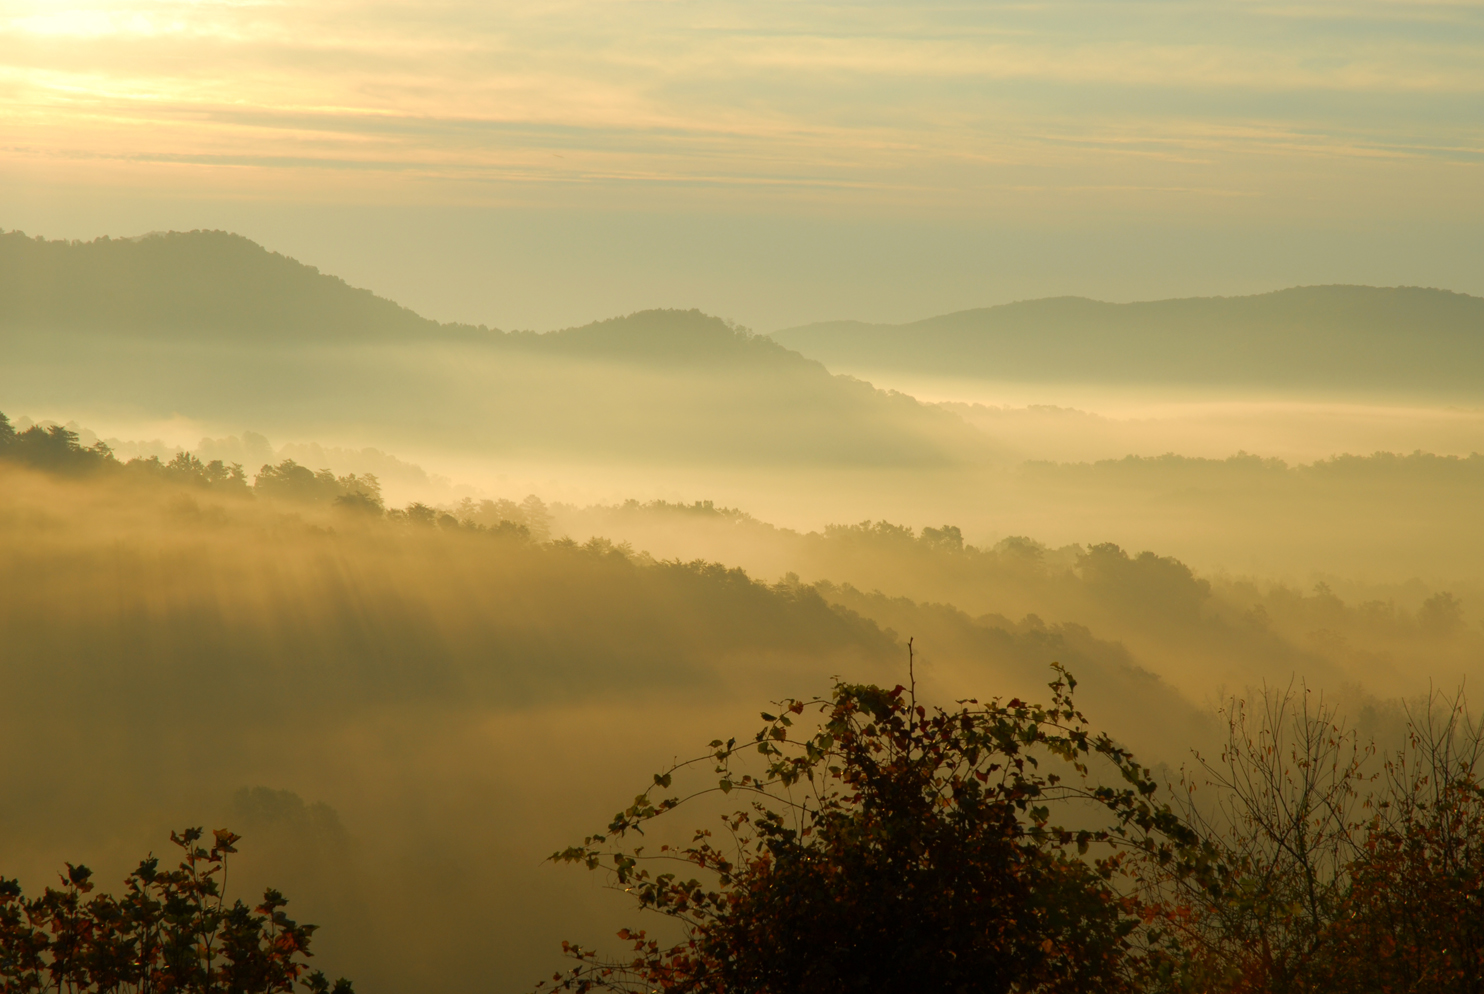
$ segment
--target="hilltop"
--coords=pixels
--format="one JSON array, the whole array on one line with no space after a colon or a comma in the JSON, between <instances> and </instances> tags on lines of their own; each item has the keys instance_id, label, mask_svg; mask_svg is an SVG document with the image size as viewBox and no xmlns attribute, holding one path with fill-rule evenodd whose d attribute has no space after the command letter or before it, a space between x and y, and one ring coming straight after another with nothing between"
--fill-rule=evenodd
<instances>
[{"instance_id":1,"label":"hilltop","mask_svg":"<svg viewBox=\"0 0 1484 994\"><path fill-rule=\"evenodd\" d=\"M199 230L81 241L51 241L17 232L0 232L0 334L77 332L117 339L234 345L401 344L463 341L539 354L667 364L736 361L794 368L813 364L773 341L696 310L655 309L545 333L438 322L231 232Z\"/></svg>"},{"instance_id":2,"label":"hilltop","mask_svg":"<svg viewBox=\"0 0 1484 994\"><path fill-rule=\"evenodd\" d=\"M159 232L135 238L100 238L89 242L50 241L16 232L0 233L0 329L36 331L78 330L154 338L282 340L369 338L425 338L443 335L446 328L399 305L259 245L242 236L220 231Z\"/></svg>"},{"instance_id":3,"label":"hilltop","mask_svg":"<svg viewBox=\"0 0 1484 994\"><path fill-rule=\"evenodd\" d=\"M1474 396L1484 389L1484 299L1442 290L1410 287L1312 286L1242 297L1193 298L1119 304L1074 297L1048 298L964 311L897 325L842 321L819 323L776 332L773 339L837 370L926 374L1009 381L1165 385L1210 385L1334 390L1441 391Z\"/></svg>"}]
</instances>

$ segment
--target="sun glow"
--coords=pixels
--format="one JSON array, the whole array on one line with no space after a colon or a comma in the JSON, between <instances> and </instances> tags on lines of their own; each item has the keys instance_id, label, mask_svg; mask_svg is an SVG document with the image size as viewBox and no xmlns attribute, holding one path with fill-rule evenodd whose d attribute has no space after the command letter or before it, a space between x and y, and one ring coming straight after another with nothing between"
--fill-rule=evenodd
<instances>
[{"instance_id":1,"label":"sun glow","mask_svg":"<svg viewBox=\"0 0 1484 994\"><path fill-rule=\"evenodd\" d=\"M630 3L376 5L367 3L120 2L9 4L0 26L11 164L59 157L89 161L101 182L117 164L148 157L178 160L203 154L202 142L179 124L210 120L212 152L261 171L309 160L321 169L363 169L371 160L392 171L490 183L619 184L677 182L793 198L845 197L854 202L1003 210L1022 203L1040 211L1068 198L1080 206L1133 202L1140 210L1231 213L1233 201L1254 201L1258 210L1314 209L1313 187L1345 202L1397 185L1439 202L1452 198L1462 178L1438 163L1476 162L1484 153L1467 114L1420 117L1405 110L1408 94L1468 101L1484 90L1479 19L1467 8L1389 8L1386 38L1364 19L1379 16L1370 5L1335 4L1296 15L1246 5L1221 11L1194 7L1179 28L1130 8L1115 17L1095 5L934 11L905 6L838 9L811 4L652 4ZM1370 101L1387 94L1398 115L1316 125L1311 110L1337 97ZM1218 94L1228 111L1201 115L1180 108ZM1325 61L1312 58L1316 38L1329 38ZM1083 109L1071 113L1068 92L1084 93ZM1105 111L1100 93L1124 95Z\"/></svg>"}]
</instances>

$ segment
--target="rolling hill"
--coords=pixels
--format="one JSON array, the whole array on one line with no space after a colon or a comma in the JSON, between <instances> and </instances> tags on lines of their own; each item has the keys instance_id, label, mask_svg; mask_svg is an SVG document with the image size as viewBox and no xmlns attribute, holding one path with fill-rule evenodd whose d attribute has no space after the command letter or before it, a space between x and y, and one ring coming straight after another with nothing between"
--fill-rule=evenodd
<instances>
[{"instance_id":1,"label":"rolling hill","mask_svg":"<svg viewBox=\"0 0 1484 994\"><path fill-rule=\"evenodd\" d=\"M1441 290L1410 287L1312 286L1246 297L1179 299L1119 304L1072 297L1041 299L955 313L899 325L838 321L785 329L772 338L837 370L941 375L1003 381L1247 387L1477 396L1484 392L1484 299Z\"/></svg>"},{"instance_id":2,"label":"rolling hill","mask_svg":"<svg viewBox=\"0 0 1484 994\"><path fill-rule=\"evenodd\" d=\"M438 323L234 234L197 231L84 242L44 241L12 231L0 238L0 409L14 415L62 411L100 423L181 417L233 431L246 427L290 437L365 439L406 449L540 457L760 465L929 466L981 461L993 455L990 440L952 413L838 375L773 341L697 311L653 310L545 334Z\"/></svg>"},{"instance_id":3,"label":"rolling hill","mask_svg":"<svg viewBox=\"0 0 1484 994\"><path fill-rule=\"evenodd\" d=\"M244 237L216 230L160 233L125 239L100 238L90 242L49 241L15 232L0 233L0 328L12 331L104 331L118 336L226 341L238 340L275 341L437 338L453 330L283 255L267 251Z\"/></svg>"}]
</instances>

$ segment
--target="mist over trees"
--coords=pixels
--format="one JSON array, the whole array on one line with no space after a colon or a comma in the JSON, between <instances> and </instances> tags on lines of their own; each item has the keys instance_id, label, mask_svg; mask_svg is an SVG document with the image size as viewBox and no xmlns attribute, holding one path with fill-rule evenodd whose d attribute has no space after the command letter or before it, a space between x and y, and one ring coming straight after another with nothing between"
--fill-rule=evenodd
<instances>
[{"instance_id":1,"label":"mist over trees","mask_svg":"<svg viewBox=\"0 0 1484 994\"><path fill-rule=\"evenodd\" d=\"M225 464L220 460L203 461L184 450L167 461L154 456L118 461L105 442L84 447L79 440L79 433L61 425L34 425L18 433L7 416L0 412L0 458L38 469L71 474L92 474L121 471L246 497L251 487L241 464ZM252 492L273 498L303 502L362 501L382 510L379 483L374 475L336 477L330 470L311 471L289 459L279 464L262 466L251 485Z\"/></svg>"},{"instance_id":2,"label":"mist over trees","mask_svg":"<svg viewBox=\"0 0 1484 994\"><path fill-rule=\"evenodd\" d=\"M640 711L678 700L698 707L675 731L717 716L717 703L784 674L838 670L883 675L895 664L895 642L868 620L834 608L812 589L764 583L716 562L659 562L610 542L535 541L544 519L541 502L472 509L498 519L491 526L418 505L375 517L323 500L285 500L203 487L190 479L118 468L83 475L44 472L0 459L0 685L4 686L0 749L18 756L42 739L53 742L37 762L6 764L0 791L28 802L0 808L5 875L37 894L63 860L79 858L112 880L168 826L190 819L243 826L253 839L271 831L238 811L237 789L258 784L332 806L354 839L307 860L308 838L287 838L269 849L279 863L243 863L246 885L276 886L303 898L302 918L325 924L324 968L381 989L415 985L436 961L441 982L462 990L541 974L557 955L535 943L561 919L592 914L590 899L543 879L534 861L509 853L540 852L561 825L570 830L576 794L540 799L564 778L569 748L599 749L620 767L655 744L647 719L613 725L623 701ZM528 903L523 919L489 940L489 894L550 892ZM500 828L455 874L439 857L468 849L470 818Z\"/></svg>"},{"instance_id":3,"label":"mist over trees","mask_svg":"<svg viewBox=\"0 0 1484 994\"><path fill-rule=\"evenodd\" d=\"M1057 546L1088 539L1080 527L1128 547L1155 548L1201 566L1276 574L1323 567L1352 573L1384 561L1402 573L1438 577L1466 573L1484 540L1468 507L1478 496L1477 474L1400 455L1389 466L1377 449L1410 452L1426 444L1468 460L1482 421L1448 414L1446 390L1405 397L1360 384L1356 394L1297 384L1278 392L1287 400L1321 397L1389 405L1390 419L1331 409L1304 414L1306 426L1351 425L1341 441L1279 471L1257 456L1225 459L1239 448L1257 452L1285 411L1232 415L1213 463L1113 465L1100 456L1140 450L1116 447L1125 429L1091 428L1076 419L1025 433L972 408L942 406L841 375L773 340L696 311L654 310L547 333L452 328L419 319L403 328L400 308L233 236L198 231L76 245L7 235L20 273L30 259L52 276L0 296L0 324L12 361L0 368L0 393L8 410L67 410L94 422L103 410L159 419L180 411L209 424L249 424L276 437L360 438L430 465L521 465L524 480L586 488L589 500L618 495L713 495L777 521L794 514L815 524L866 517L955 523L968 536L1030 534ZM1129 335L1147 326L1159 356L1176 356L1163 342L1221 340L1242 355L1209 366L1229 371L1268 351L1263 336L1326 342L1352 326L1364 341L1335 355L1370 355L1386 371L1410 368L1385 349L1406 348L1416 361L1455 371L1473 368L1447 349L1472 341L1473 299L1425 291L1304 288L1260 297L1147 304L1163 317L1149 325L1138 305L1105 305L1128 318ZM1085 467L1038 463L1035 441L1047 430L1098 459ZM1089 361L1098 350L1005 331L1018 348L1043 349L1048 363ZM336 467L336 475L372 473L393 490L392 466L364 460ZM225 446L209 456L254 472L267 459ZM1094 322L1076 332L1110 349L1120 335ZM298 450L273 454L317 471L331 462ZM1420 429L1396 405L1425 404L1435 417ZM1121 382L1118 364L1099 361L1091 385ZM1210 432L1202 420L1176 432L1169 446ZM1359 464L1325 468L1334 453L1347 451ZM403 490L406 499L441 500L428 489ZM979 375L966 360L953 365L953 375ZM1083 445L1102 431L1113 448Z\"/></svg>"},{"instance_id":4,"label":"mist over trees","mask_svg":"<svg viewBox=\"0 0 1484 994\"><path fill-rule=\"evenodd\" d=\"M1396 693L1414 692L1406 676L1421 667L1450 682L1465 676L1484 644L1479 583L1464 577L1449 583L1366 583L1332 576L1307 580L1197 571L1175 557L1106 542L1052 547L1025 536L1010 536L985 547L967 541L954 525L913 528L881 520L830 526L812 534L771 525L735 508L634 501L618 506L555 509L559 523L576 535L602 532L664 556L684 547L764 574L791 573L822 588L832 600L871 617L892 630L922 634L928 647L958 646L965 656L987 651L996 638L1078 640L1077 629L1118 644L1128 660L1195 694L1208 681L1285 680L1296 672L1320 680L1355 680ZM1064 640L1044 647L1077 669L1089 686L1099 683L1103 666L1076 662Z\"/></svg>"},{"instance_id":5,"label":"mist over trees","mask_svg":"<svg viewBox=\"0 0 1484 994\"><path fill-rule=\"evenodd\" d=\"M940 700L971 696L987 685L1031 700L1051 659L1072 668L1104 727L1143 758L1173 770L1193 745L1220 751L1221 731L1189 697L1210 681L1293 674L1386 687L1378 672L1471 659L1481 645L1471 590L1410 588L1367 599L1363 588L1304 587L1203 574L1172 556L1097 542L1052 547L1022 535L981 546L952 522L916 528L877 519L799 533L714 502L637 501L584 509L528 497L386 507L376 477L311 469L288 458L248 471L190 455L122 462L63 426L0 430L0 544L4 545L0 659L8 719L0 738L12 751L44 731L62 742L41 765L10 768L0 788L38 801L0 816L10 874L39 894L51 866L102 845L97 824L143 848L167 824L209 817L245 825L267 841L274 862L247 866L248 883L277 881L304 897L303 917L325 923L324 965L378 988L411 984L417 969L389 951L416 947L457 990L488 985L492 968L512 990L559 966L555 935L607 935L610 913L595 894L550 878L530 860L511 870L507 854L547 852L554 840L577 837L614 779L743 719L743 703L845 672L885 687L900 681L904 642L915 635L920 688ZM1179 970L1206 977L1232 938L1209 921L1180 948ZM539 893L524 919L471 946L471 929L487 930L488 894ZM465 852L470 821L501 826L491 851L430 872L426 852ZM572 791L568 782L576 755L601 756L605 774ZM1394 712L1363 696L1372 732L1395 739ZM99 783L108 788L47 799L46 783ZM156 729L135 720L143 703L176 716ZM398 911L366 897L386 885L399 889ZM1394 861L1364 872L1396 877ZM60 715L46 705L63 694L70 704ZM527 820L503 824L512 803Z\"/></svg>"},{"instance_id":6,"label":"mist over trees","mask_svg":"<svg viewBox=\"0 0 1484 994\"><path fill-rule=\"evenodd\" d=\"M79 473L98 469L113 461L111 454L105 446L82 447L79 443L77 433L59 425L47 427L35 424L18 433L6 415L0 414L0 457L22 464L46 470Z\"/></svg>"},{"instance_id":7,"label":"mist over trees","mask_svg":"<svg viewBox=\"0 0 1484 994\"><path fill-rule=\"evenodd\" d=\"M1158 674L1178 688L1195 687L1185 661L1194 654L1204 661L1204 677L1223 672L1233 679L1303 673L1317 679L1356 679L1402 692L1405 671L1424 660L1460 677L1481 645L1478 584L1331 586L1200 575L1174 557L1102 543L1051 548L1026 537L1009 537L988 548L969 543L957 525L913 529L883 521L830 526L811 534L769 525L742 511L706 503L631 502L607 508L549 507L533 494L523 501L466 499L439 507L416 503L388 511L376 476L313 471L290 460L262 466L252 478L240 467L181 453L170 460L136 459L121 465L103 446L83 447L67 428L34 426L22 433L7 432L0 458L70 472L146 475L217 494L264 498L275 505L333 510L330 528L383 517L390 523L482 530L540 544L564 532L627 543L663 557L686 555L742 565L756 575L783 575L894 631L931 633L929 659L949 647L958 658L988 652L1034 670L1044 650L1076 664L1089 684L1129 704L1151 691L1136 673ZM1473 485L1474 460L1379 456L1294 468L1270 461L1126 460L1104 466L1063 468L1073 479L1104 471L1141 478L1144 473L1250 473L1304 487L1304 479L1333 477L1348 486L1369 478L1386 484L1398 472L1425 472L1466 494Z\"/></svg>"}]
</instances>

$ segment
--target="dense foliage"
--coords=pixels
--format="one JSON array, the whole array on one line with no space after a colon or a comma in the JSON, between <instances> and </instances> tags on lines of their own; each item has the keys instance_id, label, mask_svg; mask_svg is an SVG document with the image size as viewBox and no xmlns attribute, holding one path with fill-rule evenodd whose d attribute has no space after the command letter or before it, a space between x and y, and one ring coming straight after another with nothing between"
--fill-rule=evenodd
<instances>
[{"instance_id":1,"label":"dense foliage","mask_svg":"<svg viewBox=\"0 0 1484 994\"><path fill-rule=\"evenodd\" d=\"M77 433L59 425L48 426L33 425L18 433L6 415L0 414L0 458L46 470L68 472L86 472L116 462L107 446L102 444L86 447L79 445Z\"/></svg>"},{"instance_id":2,"label":"dense foliage","mask_svg":"<svg viewBox=\"0 0 1484 994\"><path fill-rule=\"evenodd\" d=\"M236 900L228 907L223 889L227 858L241 837L224 829L215 831L209 849L201 844L202 829L194 828L170 836L184 854L177 870L162 870L156 857L147 858L126 878L123 896L93 895L92 871L69 863L60 889L49 887L39 897L25 899L16 880L0 879L0 990L8 994L88 994L290 994L297 984L313 994L353 994L351 983L343 978L331 984L321 971L308 972L306 962L315 925L296 923L282 911L287 902L279 892L269 889L255 908Z\"/></svg>"},{"instance_id":3,"label":"dense foliage","mask_svg":"<svg viewBox=\"0 0 1484 994\"><path fill-rule=\"evenodd\" d=\"M786 701L752 743L714 742L709 756L671 767L601 832L552 858L610 872L614 884L679 927L679 938L666 943L635 927L619 932L633 952L616 960L568 943L575 965L549 982L557 989L775 994L874 991L1159 991L1210 994L1317 994L1328 991L1474 994L1484 989L1484 790L1478 776L1484 738L1459 701L1413 713L1407 743L1381 761L1326 707L1301 694L1269 694L1255 708L1234 701L1226 749L1186 778L1182 805L1165 806L1150 772L1105 736L1094 734L1070 700L1071 678L1057 678L1050 705L963 702L954 710L923 708L909 691L839 683L829 701ZM704 796L736 792L749 796L749 806L722 816L722 832L699 829L687 844L631 845L657 819ZM685 796L661 796L681 774L706 762L720 778ZM758 774L741 772L737 761L754 746L767 762ZM791 736L795 718L816 709L820 723L797 740ZM1092 774L1095 760L1114 775L1106 784ZM1057 828L1054 812L1085 827Z\"/></svg>"},{"instance_id":4,"label":"dense foliage","mask_svg":"<svg viewBox=\"0 0 1484 994\"><path fill-rule=\"evenodd\" d=\"M619 933L633 943L632 959L603 960L587 949L568 947L578 964L553 980L558 989L697 992L1124 991L1137 989L1153 962L1139 951L1140 906L1117 889L1131 858L1187 871L1199 867L1198 842L1170 809L1151 800L1157 788L1148 771L1106 736L1094 734L1070 698L1074 680L1054 681L1049 708L1016 700L927 709L908 690L840 683L829 700L787 701L750 744L713 742L711 754L656 775L654 786L614 819L606 831L553 856L558 860L609 868L617 885L684 927L680 941L665 945L637 928ZM705 829L679 846L630 847L625 840L682 803L679 797L657 797L683 768L710 763L720 779L698 793L742 793L752 803L724 818L723 844ZM801 738L791 737L795 716L818 712L820 723ZM739 761L755 748L767 765L754 776ZM1056 815L1081 820L1086 827L1059 827ZM1111 786L1093 775L1094 762L1112 774ZM679 861L678 871L651 869L655 862Z\"/></svg>"}]
</instances>

